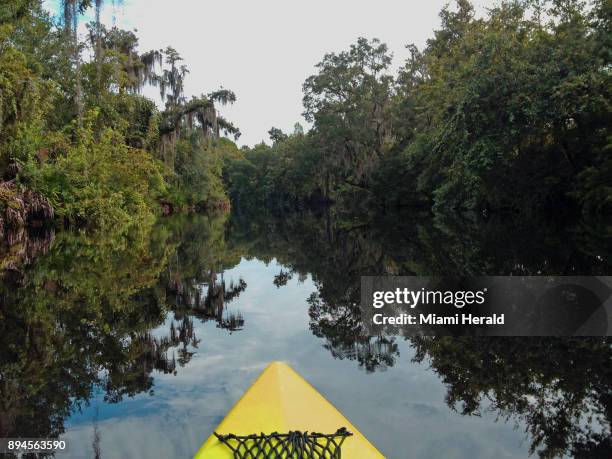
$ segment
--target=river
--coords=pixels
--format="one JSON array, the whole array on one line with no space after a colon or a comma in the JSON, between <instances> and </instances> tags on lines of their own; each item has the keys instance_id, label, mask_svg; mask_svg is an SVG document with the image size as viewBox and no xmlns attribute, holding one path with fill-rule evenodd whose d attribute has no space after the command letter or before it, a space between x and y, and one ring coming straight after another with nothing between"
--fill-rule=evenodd
<instances>
[{"instance_id":1,"label":"river","mask_svg":"<svg viewBox=\"0 0 612 459\"><path fill-rule=\"evenodd\" d=\"M463 217L450 220L424 215L392 215L375 219L347 217L329 210L282 217L237 215L173 217L125 233L61 231L27 235L2 252L0 363L0 437L60 437L70 445L61 458L190 458L262 369L274 359L288 362L338 408L389 458L524 458L532 451L561 457L583 451L587 456L608 450L612 393L610 341L599 339L531 338L383 338L366 336L358 315L360 275L424 275L458 273L480 275L611 274L612 260L610 226L588 221L572 227L549 221Z\"/></svg>"}]
</instances>

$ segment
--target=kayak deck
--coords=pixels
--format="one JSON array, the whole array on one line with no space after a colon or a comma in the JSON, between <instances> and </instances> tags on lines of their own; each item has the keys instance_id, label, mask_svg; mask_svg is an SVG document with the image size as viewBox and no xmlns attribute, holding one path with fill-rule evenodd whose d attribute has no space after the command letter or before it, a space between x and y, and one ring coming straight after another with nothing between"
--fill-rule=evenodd
<instances>
[{"instance_id":1,"label":"kayak deck","mask_svg":"<svg viewBox=\"0 0 612 459\"><path fill-rule=\"evenodd\" d=\"M267 367L231 410L217 428L215 432L224 435L232 434L241 436L255 434L286 433L293 431L332 434L343 427L354 435L345 438L341 448L342 457L352 459L384 458L385 457L333 406L307 382L286 364L279 362L274 362ZM194 459L232 459L234 455L230 448L221 443L213 433L196 454Z\"/></svg>"}]
</instances>

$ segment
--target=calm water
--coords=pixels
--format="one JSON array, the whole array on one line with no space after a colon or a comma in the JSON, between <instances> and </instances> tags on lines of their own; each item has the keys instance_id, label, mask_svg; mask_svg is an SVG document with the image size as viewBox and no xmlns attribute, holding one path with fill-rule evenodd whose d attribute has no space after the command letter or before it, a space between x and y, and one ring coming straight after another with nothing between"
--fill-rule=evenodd
<instances>
[{"instance_id":1,"label":"calm water","mask_svg":"<svg viewBox=\"0 0 612 459\"><path fill-rule=\"evenodd\" d=\"M102 458L189 458L264 367L273 360L287 361L345 414L388 458L523 458L533 449L562 456L582 452L588 457L605 457L609 451L612 373L610 343L605 340L523 339L385 339L365 336L355 304L359 297L359 277L363 274L610 274L610 227L592 223L569 227L543 222L444 220L411 216L375 221L350 219L327 212L280 219L258 217L174 218L124 234L44 234L37 237L13 236L17 243L3 253L3 267L0 351L0 436L59 436L70 443L70 451L57 457L94 457L98 449Z\"/></svg>"}]
</instances>

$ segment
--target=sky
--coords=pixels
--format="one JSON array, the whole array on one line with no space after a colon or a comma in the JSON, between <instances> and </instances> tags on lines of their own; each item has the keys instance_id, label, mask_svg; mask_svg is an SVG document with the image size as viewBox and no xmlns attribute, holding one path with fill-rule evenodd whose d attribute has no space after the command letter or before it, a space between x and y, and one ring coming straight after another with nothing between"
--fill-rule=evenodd
<instances>
[{"instance_id":1,"label":"sky","mask_svg":"<svg viewBox=\"0 0 612 459\"><path fill-rule=\"evenodd\" d=\"M180 52L190 70L185 86L185 96L205 94L222 86L235 92L238 99L234 106L221 108L222 114L240 128L242 133L238 145L253 145L262 141L269 141L267 131L274 126L291 133L296 122L308 126L302 117L302 84L307 77L315 73L315 67L325 53L345 50L360 37L377 38L386 43L394 56L394 68L399 67L408 55L405 44L413 43L421 48L439 25L438 13L449 0L311 0L307 2L292 0L225 0L221 1L199 0L124 0L122 5L113 8L111 0L107 0L102 17L103 22L128 29L137 29L141 51L172 46ZM497 0L474 0L479 15ZM144 94L154 98L158 91L150 87ZM57 0L46 0L49 9L56 9Z\"/></svg>"}]
</instances>

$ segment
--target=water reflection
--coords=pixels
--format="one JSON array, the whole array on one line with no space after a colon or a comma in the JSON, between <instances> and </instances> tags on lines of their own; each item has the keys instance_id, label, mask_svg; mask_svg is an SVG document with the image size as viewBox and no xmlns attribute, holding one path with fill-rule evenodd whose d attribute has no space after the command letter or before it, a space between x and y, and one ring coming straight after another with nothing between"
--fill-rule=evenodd
<instances>
[{"instance_id":1,"label":"water reflection","mask_svg":"<svg viewBox=\"0 0 612 459\"><path fill-rule=\"evenodd\" d=\"M318 289L308 299L311 331L326 341L324 345L335 358L356 360L368 373L393 367L399 353L396 338L368 336L364 330L359 311L361 275L452 275L458 273L477 275L531 275L554 274L606 275L612 272L612 230L604 224L584 223L576 227L558 227L558 222L505 220L485 222L467 218L457 220L408 218L399 226L395 215L391 221L345 221L327 214L319 218L311 216L261 224L266 230L254 231L252 221L248 226L250 235L258 234L249 253L258 258L266 258L272 246L275 255L288 270L289 275L311 273ZM408 338L409 343L416 351L415 362L427 362L447 386L446 404L466 415L480 415L484 406L502 418L524 421L531 440L530 452L547 458L571 454L578 457L608 457L612 452L610 426L612 419L612 353L609 339L510 338Z\"/></svg>"},{"instance_id":2,"label":"water reflection","mask_svg":"<svg viewBox=\"0 0 612 459\"><path fill-rule=\"evenodd\" d=\"M555 457L570 453L574 457L609 457L612 447L610 424L612 420L612 378L610 341L602 338L511 338L497 339L489 337L474 338L423 337L410 339L417 352L415 362L427 361L432 369L441 377L447 387L446 403L466 415L480 415L485 408L494 412L502 419L523 421L531 438L530 453L537 452L542 457Z\"/></svg>"},{"instance_id":3,"label":"water reflection","mask_svg":"<svg viewBox=\"0 0 612 459\"><path fill-rule=\"evenodd\" d=\"M247 286L241 280L237 286L216 280L214 269L222 269L223 258L213 254L214 264L197 254L205 253L210 256L209 245L217 248L223 239L224 219L201 218L191 222L173 221L154 226L134 227L128 232L119 234L75 232L63 232L56 238L33 236L23 242L24 249L9 244L7 253L24 255L4 264L4 279L0 286L0 437L56 437L64 432L64 421L73 412L83 407L99 389L105 390L105 402L118 403L128 397L153 390L153 372L172 373L189 362L199 341L194 334L193 320L216 320L219 327L238 331L244 324L242 317L224 314L224 307ZM168 313L174 316L165 334L155 337L151 331L165 322ZM207 284L208 290L201 300L191 301L190 292L200 292ZM36 249L37 261L32 263L32 248ZM195 239L187 231L195 231L199 236Z\"/></svg>"},{"instance_id":4,"label":"water reflection","mask_svg":"<svg viewBox=\"0 0 612 459\"><path fill-rule=\"evenodd\" d=\"M592 224L561 228L548 222L449 220L410 216L357 220L328 212L279 218L246 216L174 218L119 234L60 233L21 241L21 248L9 247L3 250L4 276L0 289L0 436L56 437L65 431L65 421L102 391L104 402L119 405L140 394L155 394L155 377L178 374L192 363L204 344L197 328L210 321L222 332L232 334L225 343L243 345L241 333L259 341L269 339L251 328L250 314L233 307L250 289L263 290L273 304L297 283L311 279L315 288L296 301L308 311L310 333L336 361L354 362L367 373L397 372L406 345L413 349L415 364L424 361L446 386L448 407L467 416L482 415L487 409L526 428L532 450L545 458L567 454L588 457L609 453L612 410L612 353L608 339L486 339L430 338L410 339L368 336L359 316L360 275L507 274L609 274L612 263L609 226ZM280 267L267 283L248 283L241 276L226 278L227 272L250 258ZM401 418L381 423L390 431L401 428ZM233 362L218 354L218 365L231 369ZM265 312L273 323L281 312L270 307ZM397 447L397 439L388 441L387 452ZM392 387L401 397L401 385Z\"/></svg>"},{"instance_id":5,"label":"water reflection","mask_svg":"<svg viewBox=\"0 0 612 459\"><path fill-rule=\"evenodd\" d=\"M170 258L166 269L161 273L160 282L164 287L167 299L176 317L194 316L203 321L214 320L218 327L233 332L243 328L245 320L241 313L229 313L226 307L246 289L247 285L243 279L226 283L223 274L224 270L237 264L240 260L241 252L227 250L225 242L225 217L220 216L210 219L204 217L176 218L167 222L181 237L174 254Z\"/></svg>"},{"instance_id":6,"label":"water reflection","mask_svg":"<svg viewBox=\"0 0 612 459\"><path fill-rule=\"evenodd\" d=\"M29 265L40 256L46 254L54 241L55 233L52 228L41 228L29 230L22 228L10 229L5 235L0 231L0 267L0 279L5 279L10 282L17 283L23 278L23 268Z\"/></svg>"}]
</instances>

